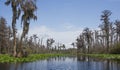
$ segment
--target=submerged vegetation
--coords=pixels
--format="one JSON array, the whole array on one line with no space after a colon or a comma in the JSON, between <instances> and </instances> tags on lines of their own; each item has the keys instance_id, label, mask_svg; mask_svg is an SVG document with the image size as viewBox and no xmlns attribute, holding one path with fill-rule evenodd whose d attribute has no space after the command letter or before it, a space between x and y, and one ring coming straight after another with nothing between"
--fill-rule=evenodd
<instances>
[{"instance_id":1,"label":"submerged vegetation","mask_svg":"<svg viewBox=\"0 0 120 70\"><path fill-rule=\"evenodd\" d=\"M0 63L14 63L18 62L16 63L21 62L30 62L38 60L45 59L52 57L56 57L65 56L68 54L31 54L27 57L22 58L18 58L12 57L6 54L5 55L1 54L0 55Z\"/></svg>"}]
</instances>

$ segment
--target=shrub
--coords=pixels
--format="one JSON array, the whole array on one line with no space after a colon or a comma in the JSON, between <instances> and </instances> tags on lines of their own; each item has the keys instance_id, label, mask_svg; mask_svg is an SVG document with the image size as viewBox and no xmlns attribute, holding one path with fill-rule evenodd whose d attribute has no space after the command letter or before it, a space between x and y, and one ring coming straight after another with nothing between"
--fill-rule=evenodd
<instances>
[{"instance_id":1,"label":"shrub","mask_svg":"<svg viewBox=\"0 0 120 70\"><path fill-rule=\"evenodd\" d=\"M120 54L120 43L115 44L111 49L110 47L110 53L113 54Z\"/></svg>"}]
</instances>

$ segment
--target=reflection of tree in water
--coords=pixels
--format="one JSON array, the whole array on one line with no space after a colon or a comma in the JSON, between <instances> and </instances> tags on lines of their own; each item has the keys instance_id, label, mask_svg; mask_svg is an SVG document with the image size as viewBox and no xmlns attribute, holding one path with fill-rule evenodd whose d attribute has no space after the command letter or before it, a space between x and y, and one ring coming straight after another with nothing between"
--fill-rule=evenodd
<instances>
[{"instance_id":1,"label":"reflection of tree in water","mask_svg":"<svg viewBox=\"0 0 120 70\"><path fill-rule=\"evenodd\" d=\"M77 59L77 61L85 61L87 57L81 55L80 57L78 54Z\"/></svg>"},{"instance_id":2,"label":"reflection of tree in water","mask_svg":"<svg viewBox=\"0 0 120 70\"><path fill-rule=\"evenodd\" d=\"M120 63L117 61L109 60L94 58L83 56L78 56L77 58L75 57L57 57L44 60L36 61L37 62L25 63L7 64L0 64L0 70L57 70L55 69L64 70L120 70ZM63 69L64 68L66 69Z\"/></svg>"},{"instance_id":3,"label":"reflection of tree in water","mask_svg":"<svg viewBox=\"0 0 120 70\"><path fill-rule=\"evenodd\" d=\"M115 62L111 60L107 60L103 59L94 58L83 56L77 56L77 66L78 70L120 70L120 65L117 61Z\"/></svg>"},{"instance_id":4,"label":"reflection of tree in water","mask_svg":"<svg viewBox=\"0 0 120 70\"><path fill-rule=\"evenodd\" d=\"M120 70L120 63L116 60L105 60L104 62L104 66L105 66L104 70Z\"/></svg>"},{"instance_id":5,"label":"reflection of tree in water","mask_svg":"<svg viewBox=\"0 0 120 70\"><path fill-rule=\"evenodd\" d=\"M4 63L6 64L0 63L0 70L9 70L10 66L11 65Z\"/></svg>"},{"instance_id":6,"label":"reflection of tree in water","mask_svg":"<svg viewBox=\"0 0 120 70\"><path fill-rule=\"evenodd\" d=\"M73 59L72 57L73 61L76 61L77 57L73 57Z\"/></svg>"},{"instance_id":7,"label":"reflection of tree in water","mask_svg":"<svg viewBox=\"0 0 120 70\"><path fill-rule=\"evenodd\" d=\"M23 66L20 66L21 64L20 63L17 63L15 64L15 70L19 70L20 69L22 70ZM20 66L20 67L19 66Z\"/></svg>"},{"instance_id":8,"label":"reflection of tree in water","mask_svg":"<svg viewBox=\"0 0 120 70\"><path fill-rule=\"evenodd\" d=\"M66 57L65 57L57 56L59 57L55 57L47 59L47 61L65 61L66 59Z\"/></svg>"},{"instance_id":9,"label":"reflection of tree in water","mask_svg":"<svg viewBox=\"0 0 120 70\"><path fill-rule=\"evenodd\" d=\"M109 66L110 62L111 61L107 60L106 61L105 65L106 64L105 70L110 70Z\"/></svg>"},{"instance_id":10,"label":"reflection of tree in water","mask_svg":"<svg viewBox=\"0 0 120 70\"><path fill-rule=\"evenodd\" d=\"M78 70L81 70L79 69L83 70L82 69L85 70L84 68L85 66L84 65L85 57L83 56L79 56L78 54L77 59L77 66ZM83 68L81 68L81 67L82 67Z\"/></svg>"}]
</instances>

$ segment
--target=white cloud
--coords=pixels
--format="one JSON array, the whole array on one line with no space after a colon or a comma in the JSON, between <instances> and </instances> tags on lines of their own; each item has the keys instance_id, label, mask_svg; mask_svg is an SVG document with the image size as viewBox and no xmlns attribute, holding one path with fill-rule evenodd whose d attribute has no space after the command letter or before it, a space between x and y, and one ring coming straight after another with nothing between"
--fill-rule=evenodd
<instances>
[{"instance_id":1,"label":"white cloud","mask_svg":"<svg viewBox=\"0 0 120 70\"><path fill-rule=\"evenodd\" d=\"M64 23L63 26L65 29L70 30L76 27L72 24L67 22L68 23Z\"/></svg>"},{"instance_id":2,"label":"white cloud","mask_svg":"<svg viewBox=\"0 0 120 70\"><path fill-rule=\"evenodd\" d=\"M39 26L30 28L28 36L29 35L36 34L40 37L44 37L44 39L51 38L55 39L56 42L59 42L64 44L68 47L67 48L72 46L70 44L75 41L75 40L82 30L83 29L70 30L72 31L68 30L70 31L57 31L50 28L47 28L49 27L42 25L44 26ZM45 40L44 41L45 43Z\"/></svg>"}]
</instances>

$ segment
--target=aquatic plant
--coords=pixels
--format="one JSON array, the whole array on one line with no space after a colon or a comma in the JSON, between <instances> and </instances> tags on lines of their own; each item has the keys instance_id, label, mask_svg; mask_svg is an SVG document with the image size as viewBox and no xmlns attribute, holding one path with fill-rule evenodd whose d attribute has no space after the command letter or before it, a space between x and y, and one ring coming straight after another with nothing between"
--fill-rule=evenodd
<instances>
[{"instance_id":1,"label":"aquatic plant","mask_svg":"<svg viewBox=\"0 0 120 70\"><path fill-rule=\"evenodd\" d=\"M66 54L32 54L27 57L21 58L10 57L9 55L5 54L0 54L0 63L11 63L24 62L30 62L38 60L47 59L48 58L62 56L66 56Z\"/></svg>"},{"instance_id":2,"label":"aquatic plant","mask_svg":"<svg viewBox=\"0 0 120 70\"><path fill-rule=\"evenodd\" d=\"M114 60L120 59L120 54L79 54L82 55L93 57L104 59L116 59Z\"/></svg>"}]
</instances>

